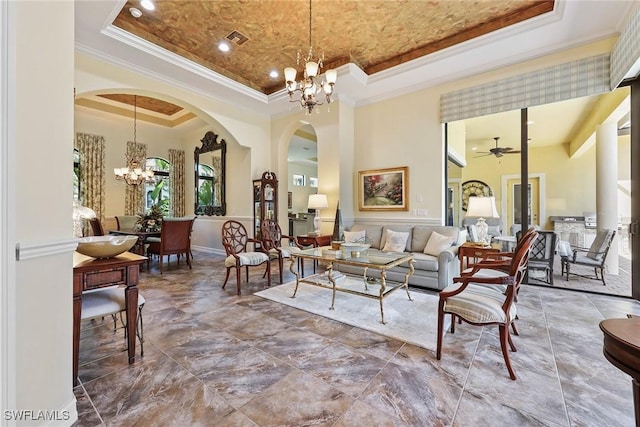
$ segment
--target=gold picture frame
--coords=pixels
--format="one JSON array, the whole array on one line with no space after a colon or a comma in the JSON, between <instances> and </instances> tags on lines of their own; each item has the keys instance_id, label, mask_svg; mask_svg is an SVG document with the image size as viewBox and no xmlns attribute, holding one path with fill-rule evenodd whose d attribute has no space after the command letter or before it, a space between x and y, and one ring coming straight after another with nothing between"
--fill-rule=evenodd
<instances>
[{"instance_id":1,"label":"gold picture frame","mask_svg":"<svg viewBox=\"0 0 640 427\"><path fill-rule=\"evenodd\" d=\"M408 204L408 167L400 167L383 169L360 171L358 173L359 177L358 181L359 195L359 210L364 211L406 211L409 209Z\"/></svg>"}]
</instances>

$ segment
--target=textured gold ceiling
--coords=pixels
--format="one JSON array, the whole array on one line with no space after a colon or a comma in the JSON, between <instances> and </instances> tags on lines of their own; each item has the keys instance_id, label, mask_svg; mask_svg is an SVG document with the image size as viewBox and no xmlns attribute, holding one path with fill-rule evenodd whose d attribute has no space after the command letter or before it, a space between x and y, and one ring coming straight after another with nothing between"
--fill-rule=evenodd
<instances>
[{"instance_id":1,"label":"textured gold ceiling","mask_svg":"<svg viewBox=\"0 0 640 427\"><path fill-rule=\"evenodd\" d=\"M117 94L100 94L99 97L108 99L133 106L151 111L153 111L167 116L171 116L183 110L183 108L174 104L154 98L139 95Z\"/></svg>"},{"instance_id":2,"label":"textured gold ceiling","mask_svg":"<svg viewBox=\"0 0 640 427\"><path fill-rule=\"evenodd\" d=\"M179 55L266 94L272 93L284 87L282 71L286 66L295 66L297 51L305 54L309 46L309 3L305 0L258 0L156 1L156 9L152 13L141 8L138 0L129 0L114 21L114 25ZM316 53L324 53L325 70L352 62L369 75L539 15L551 11L554 4L554 0L358 0L313 0L312 44ZM231 43L231 51L226 53L219 52L217 43L235 30L248 38L243 44ZM129 7L136 7L144 13L138 20L129 13ZM269 71L279 70L280 78L269 78Z\"/></svg>"}]
</instances>

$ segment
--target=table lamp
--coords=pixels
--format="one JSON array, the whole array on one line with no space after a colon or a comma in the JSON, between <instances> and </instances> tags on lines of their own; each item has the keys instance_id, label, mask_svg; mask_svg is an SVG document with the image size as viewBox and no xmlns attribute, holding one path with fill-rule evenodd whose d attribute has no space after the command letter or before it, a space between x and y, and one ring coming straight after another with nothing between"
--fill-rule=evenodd
<instances>
[{"instance_id":1,"label":"table lamp","mask_svg":"<svg viewBox=\"0 0 640 427\"><path fill-rule=\"evenodd\" d=\"M485 219L488 218L499 218L495 203L495 197L483 197L478 196L474 197L469 197L466 217L477 217L478 219L476 225L479 241L485 244L489 244L488 225Z\"/></svg>"},{"instance_id":2,"label":"table lamp","mask_svg":"<svg viewBox=\"0 0 640 427\"><path fill-rule=\"evenodd\" d=\"M314 226L315 229L314 232L315 235L320 235L320 209L328 208L328 202L326 194L314 194L309 196L308 209L315 209Z\"/></svg>"}]
</instances>

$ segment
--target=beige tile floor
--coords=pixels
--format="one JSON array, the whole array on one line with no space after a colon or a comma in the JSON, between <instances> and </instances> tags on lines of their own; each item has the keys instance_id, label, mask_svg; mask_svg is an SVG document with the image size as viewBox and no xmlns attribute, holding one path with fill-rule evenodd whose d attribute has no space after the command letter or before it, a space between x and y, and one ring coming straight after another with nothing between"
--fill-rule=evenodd
<instances>
[{"instance_id":1,"label":"beige tile floor","mask_svg":"<svg viewBox=\"0 0 640 427\"><path fill-rule=\"evenodd\" d=\"M153 265L150 272L143 270L140 288L147 301L144 308L145 354L132 365L126 364L126 353L106 354L124 348L122 331L112 332L109 320L95 329L82 331L80 385L75 389L80 417L75 426L188 426L530 426L634 426L631 379L608 363L602 355L602 334L597 326L601 320L640 312L640 305L631 299L573 292L557 288L523 287L519 300L519 336L513 339L519 350L511 356L519 380L510 381L501 354L495 328L482 328L464 324L445 336L442 361L436 361L434 351L416 347L253 296L266 285L261 271L253 271L241 297L235 295L235 282L221 290L224 273L221 256L196 251L192 270L175 264L175 256L162 277ZM274 264L274 284L278 281ZM293 278L288 272L285 281Z\"/></svg>"}]
</instances>

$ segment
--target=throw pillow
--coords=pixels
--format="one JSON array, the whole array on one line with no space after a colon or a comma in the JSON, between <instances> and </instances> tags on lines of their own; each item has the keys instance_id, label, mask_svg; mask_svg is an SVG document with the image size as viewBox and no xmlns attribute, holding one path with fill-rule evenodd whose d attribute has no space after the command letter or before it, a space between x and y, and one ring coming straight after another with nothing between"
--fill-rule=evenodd
<instances>
[{"instance_id":1,"label":"throw pillow","mask_svg":"<svg viewBox=\"0 0 640 427\"><path fill-rule=\"evenodd\" d=\"M426 254L431 255L437 257L442 251L451 246L453 240L450 236L445 236L434 231L431 235L423 252Z\"/></svg>"},{"instance_id":2,"label":"throw pillow","mask_svg":"<svg viewBox=\"0 0 640 427\"><path fill-rule=\"evenodd\" d=\"M344 231L344 238L346 243L362 243L365 241L366 235L366 230L363 230L359 231Z\"/></svg>"},{"instance_id":3,"label":"throw pillow","mask_svg":"<svg viewBox=\"0 0 640 427\"><path fill-rule=\"evenodd\" d=\"M387 229L386 232L386 241L384 246L383 251L404 252L406 248L406 245L409 234L408 232L398 232Z\"/></svg>"}]
</instances>

